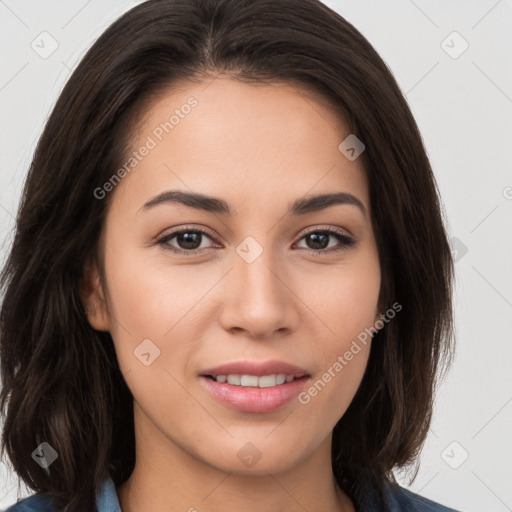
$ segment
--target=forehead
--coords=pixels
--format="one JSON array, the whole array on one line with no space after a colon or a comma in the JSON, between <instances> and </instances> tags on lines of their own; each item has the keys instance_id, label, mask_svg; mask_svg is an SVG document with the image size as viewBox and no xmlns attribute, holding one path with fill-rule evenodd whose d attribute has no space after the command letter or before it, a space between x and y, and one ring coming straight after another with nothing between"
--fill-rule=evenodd
<instances>
[{"instance_id":1,"label":"forehead","mask_svg":"<svg viewBox=\"0 0 512 512\"><path fill-rule=\"evenodd\" d=\"M237 211L258 204L262 209L269 199L284 199L287 204L303 195L343 191L357 195L369 211L366 175L361 158L350 162L337 147L351 132L340 114L325 99L297 85L285 83L261 84L254 85L227 78L218 77L199 83L186 82L163 93L149 105L136 127L130 146L131 151L139 152L145 146L149 148L115 190L115 194L122 194L136 210L151 196L168 189L182 189L224 198Z\"/></svg>"}]
</instances>

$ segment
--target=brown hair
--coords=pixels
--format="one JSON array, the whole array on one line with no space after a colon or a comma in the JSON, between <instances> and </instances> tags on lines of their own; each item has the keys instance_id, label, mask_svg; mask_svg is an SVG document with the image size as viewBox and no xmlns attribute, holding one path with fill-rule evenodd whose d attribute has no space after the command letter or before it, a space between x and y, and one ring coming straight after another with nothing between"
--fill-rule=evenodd
<instances>
[{"instance_id":1,"label":"brown hair","mask_svg":"<svg viewBox=\"0 0 512 512\"><path fill-rule=\"evenodd\" d=\"M443 363L447 370L453 355L452 295L453 261L442 218L438 190L417 125L392 74L368 41L344 18L316 0L150 0L125 13L98 38L68 80L46 124L30 166L18 212L13 244L0 278L4 296L0 313L1 412L5 422L0 446L7 454L15 471L32 490L49 493L61 511L95 510L95 496L108 473L118 486L132 473L135 461L133 397L120 372L110 333L95 331L88 322L78 287L87 261L101 262L99 241L109 201L96 199L93 194L125 161L132 132L144 105L180 81L206 79L222 71L236 80L260 82L270 80L298 84L315 91L344 117L352 132L367 145L362 156L369 181L372 221L379 251L382 279L379 302L384 309L397 301L404 309L374 336L366 372L352 403L333 431L332 467L340 487L358 503L365 481L382 491L385 482L394 481L392 468L410 466L417 458L430 426L434 393ZM58 461L43 471L30 455L45 440L58 452Z\"/></svg>"}]
</instances>

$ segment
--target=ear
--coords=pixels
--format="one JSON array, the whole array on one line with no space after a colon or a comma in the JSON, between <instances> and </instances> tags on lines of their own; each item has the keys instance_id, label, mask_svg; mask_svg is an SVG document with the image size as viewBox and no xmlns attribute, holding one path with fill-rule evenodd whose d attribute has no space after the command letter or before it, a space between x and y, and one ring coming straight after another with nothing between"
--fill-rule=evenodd
<instances>
[{"instance_id":1,"label":"ear","mask_svg":"<svg viewBox=\"0 0 512 512\"><path fill-rule=\"evenodd\" d=\"M88 262L84 267L82 275L80 280L79 287L80 294L84 308L90 324L95 329L101 331L110 331L110 321L106 304L104 291L100 281L98 269L95 264Z\"/></svg>"}]
</instances>

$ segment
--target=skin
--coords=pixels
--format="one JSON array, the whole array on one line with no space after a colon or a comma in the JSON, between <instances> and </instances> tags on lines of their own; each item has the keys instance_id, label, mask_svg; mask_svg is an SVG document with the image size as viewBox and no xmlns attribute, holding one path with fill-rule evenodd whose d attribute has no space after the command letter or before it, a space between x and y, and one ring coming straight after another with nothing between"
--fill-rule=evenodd
<instances>
[{"instance_id":1,"label":"skin","mask_svg":"<svg viewBox=\"0 0 512 512\"><path fill-rule=\"evenodd\" d=\"M130 478L117 489L122 511L151 510L155 512L232 510L281 512L354 510L351 500L336 486L331 467L332 429L345 412L357 390L368 361L370 342L305 406L296 399L270 414L240 412L218 403L199 382L200 370L238 360L282 360L308 370L313 384L349 349L353 340L379 318L380 263L371 223L368 185L361 157L350 162L337 148L349 132L338 115L316 95L289 84L251 85L220 76L210 81L183 86L161 97L147 110L132 143L136 151L156 127L193 96L199 103L115 188L102 235L107 288L102 288L95 267L87 269L88 292L84 294L91 326L112 334L120 367L135 400L136 466ZM143 203L169 188L198 192L224 199L236 213L227 217L168 202L140 212ZM341 191L355 195L366 206L366 216L354 205L337 205L301 216L285 215L290 204L300 197ZM165 249L155 240L184 226L212 231L214 238L203 237L195 256L182 256ZM327 252L341 243L332 235L322 247L304 235L325 228L337 228L357 241L345 250ZM235 250L247 236L253 237L264 251L249 265ZM133 352L147 337L160 349L160 356L146 367ZM242 464L236 453L250 441L263 456L251 468ZM177 236L166 244L188 250ZM321 247L322 254L310 254L307 250Z\"/></svg>"}]
</instances>

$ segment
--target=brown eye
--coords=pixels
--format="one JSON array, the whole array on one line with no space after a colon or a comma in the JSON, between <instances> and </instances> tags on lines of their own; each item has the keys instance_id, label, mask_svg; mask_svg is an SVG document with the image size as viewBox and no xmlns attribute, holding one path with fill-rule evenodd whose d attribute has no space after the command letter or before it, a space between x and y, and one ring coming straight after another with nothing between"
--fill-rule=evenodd
<instances>
[{"instance_id":1,"label":"brown eye","mask_svg":"<svg viewBox=\"0 0 512 512\"><path fill-rule=\"evenodd\" d=\"M199 251L209 247L200 247L204 237L212 240L212 237L206 231L194 229L194 230L185 228L171 233L160 238L157 243L166 249L180 254L191 255L195 254ZM172 239L176 239L175 243L179 247L169 244Z\"/></svg>"},{"instance_id":2,"label":"brown eye","mask_svg":"<svg viewBox=\"0 0 512 512\"><path fill-rule=\"evenodd\" d=\"M307 248L308 252L315 254L329 253L340 250L347 249L355 244L355 240L344 233L334 230L316 230L308 233L301 238L307 240ZM330 239L335 238L340 244L336 247L328 249Z\"/></svg>"}]
</instances>

